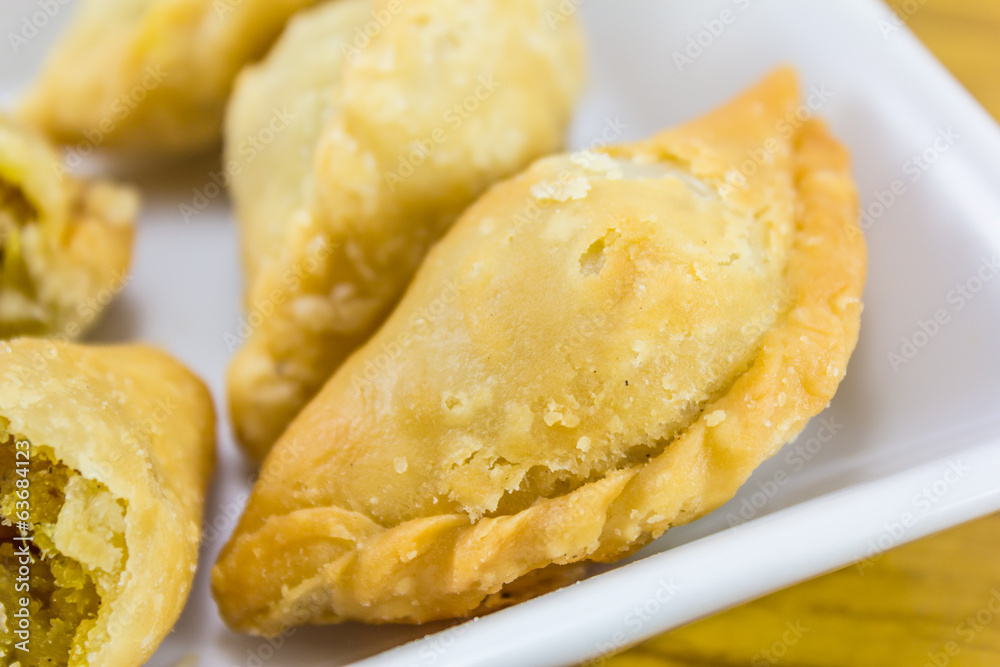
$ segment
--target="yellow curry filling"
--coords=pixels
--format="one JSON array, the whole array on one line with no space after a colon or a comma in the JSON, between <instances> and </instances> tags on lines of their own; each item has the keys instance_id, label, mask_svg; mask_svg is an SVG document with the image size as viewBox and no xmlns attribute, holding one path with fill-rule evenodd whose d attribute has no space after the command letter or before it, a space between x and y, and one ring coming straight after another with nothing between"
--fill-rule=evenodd
<instances>
[{"instance_id":1,"label":"yellow curry filling","mask_svg":"<svg viewBox=\"0 0 1000 667\"><path fill-rule=\"evenodd\" d=\"M37 302L33 283L24 256L22 231L26 226L38 222L38 213L21 189L0 179L0 339L17 335L37 335L43 333L46 314Z\"/></svg>"},{"instance_id":2,"label":"yellow curry filling","mask_svg":"<svg viewBox=\"0 0 1000 667\"><path fill-rule=\"evenodd\" d=\"M125 502L115 499L105 485L89 479L58 461L51 450L8 433L8 422L0 416L0 663L25 667L87 664L85 650L88 640L102 642L105 638L94 636L101 600L119 588L127 554L125 543Z\"/></svg>"}]
</instances>

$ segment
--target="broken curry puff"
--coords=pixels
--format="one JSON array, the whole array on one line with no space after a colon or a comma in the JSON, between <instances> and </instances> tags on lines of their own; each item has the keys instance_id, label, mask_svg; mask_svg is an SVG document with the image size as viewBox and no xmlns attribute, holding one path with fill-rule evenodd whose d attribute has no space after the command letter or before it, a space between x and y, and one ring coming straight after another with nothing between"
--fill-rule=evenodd
<instances>
[{"instance_id":1,"label":"broken curry puff","mask_svg":"<svg viewBox=\"0 0 1000 667\"><path fill-rule=\"evenodd\" d=\"M106 182L75 179L61 166L58 154L39 136L0 115L0 339L21 335L48 336L69 339L78 337L97 321L99 315L125 284L131 256L134 219L138 209L138 196L132 189Z\"/></svg>"},{"instance_id":2,"label":"broken curry puff","mask_svg":"<svg viewBox=\"0 0 1000 667\"><path fill-rule=\"evenodd\" d=\"M246 64L263 56L294 12L320 0L83 0L75 10L73 19L48 58L36 83L28 92L22 108L23 117L61 143L73 144L89 150L100 147L138 154L150 153L183 154L210 148L220 142L225 105L237 73Z\"/></svg>"},{"instance_id":3,"label":"broken curry puff","mask_svg":"<svg viewBox=\"0 0 1000 667\"><path fill-rule=\"evenodd\" d=\"M228 401L237 438L254 458L261 461L282 432L343 361L375 331L395 306L430 247L486 187L523 169L538 157L559 150L583 76L583 39L577 20L558 14L558 0L412 0L405 2L340 0L298 14L265 60L241 74L229 108L226 126L226 165L233 175L231 191L242 238L247 334L227 343L237 351L227 375ZM393 17L361 42L359 38L374 13Z\"/></svg>"},{"instance_id":4,"label":"broken curry puff","mask_svg":"<svg viewBox=\"0 0 1000 667\"><path fill-rule=\"evenodd\" d=\"M159 351L143 347L86 347L24 338L0 343L0 664L19 664L23 667L50 666L136 667L145 662L174 624L186 600L196 568L204 496L214 462L214 417L211 399L204 385L180 364Z\"/></svg>"},{"instance_id":5,"label":"broken curry puff","mask_svg":"<svg viewBox=\"0 0 1000 667\"><path fill-rule=\"evenodd\" d=\"M287 430L266 460L243 517L213 571L214 594L226 622L241 631L273 636L295 622L418 622L475 615L501 605L526 579L586 560L608 562L625 557L671 528L694 520L729 500L757 466L796 434L833 398L857 339L866 261L848 155L820 121L796 121L800 103L796 76L782 69L718 111L642 142L540 160L523 173L494 187L470 208L430 254L397 309L373 338L345 363Z\"/></svg>"}]
</instances>

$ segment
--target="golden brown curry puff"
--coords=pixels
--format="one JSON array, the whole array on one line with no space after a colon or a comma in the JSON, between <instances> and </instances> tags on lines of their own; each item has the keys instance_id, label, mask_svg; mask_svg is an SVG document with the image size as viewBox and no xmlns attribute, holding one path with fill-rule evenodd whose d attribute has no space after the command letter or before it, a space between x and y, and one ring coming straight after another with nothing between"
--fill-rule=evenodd
<instances>
[{"instance_id":1,"label":"golden brown curry puff","mask_svg":"<svg viewBox=\"0 0 1000 667\"><path fill-rule=\"evenodd\" d=\"M35 133L0 116L0 339L20 335L50 336L65 339L76 338L87 330L115 295L126 285L132 247L133 223L138 207L138 197L132 189L104 182L79 180L66 173L56 153Z\"/></svg>"},{"instance_id":2,"label":"golden brown curry puff","mask_svg":"<svg viewBox=\"0 0 1000 667\"><path fill-rule=\"evenodd\" d=\"M228 113L226 165L241 231L247 281L245 329L228 341L232 350L242 345L228 372L229 403L237 437L255 458L262 459L279 435L345 359L376 330L404 291L429 247L488 185L523 168L535 158L559 148L582 77L582 38L574 19L551 19L558 0L411 0L407 2L342 0L297 15L266 60L241 75ZM365 32L376 13L390 18Z\"/></svg>"},{"instance_id":3,"label":"golden brown curry puff","mask_svg":"<svg viewBox=\"0 0 1000 667\"><path fill-rule=\"evenodd\" d=\"M515 178L491 188L433 249L398 307L378 333L345 363L289 428L266 460L239 525L213 571L214 594L225 620L236 630L272 636L294 622L416 622L473 615L502 604L504 593L530 576L580 561L616 561L674 527L698 518L731 498L750 474L828 404L842 379L857 339L866 262L864 239L858 231L856 193L845 151L819 120L801 121L798 85L791 71L779 71L716 112L642 142L541 160Z\"/></svg>"},{"instance_id":4,"label":"golden brown curry puff","mask_svg":"<svg viewBox=\"0 0 1000 667\"><path fill-rule=\"evenodd\" d=\"M209 148L220 141L225 104L236 75L244 65L263 56L293 13L320 0L82 0L66 34L62 36L23 105L23 117L62 143L77 144L82 152L101 147L137 152L185 153Z\"/></svg>"},{"instance_id":5,"label":"golden brown curry puff","mask_svg":"<svg viewBox=\"0 0 1000 667\"><path fill-rule=\"evenodd\" d=\"M211 399L204 385L181 365L161 352L140 346L93 348L28 339L0 342L0 664L20 663L21 667L51 666L138 667L151 655L180 614L192 582L197 561L204 498L214 460L214 417Z\"/></svg>"}]
</instances>

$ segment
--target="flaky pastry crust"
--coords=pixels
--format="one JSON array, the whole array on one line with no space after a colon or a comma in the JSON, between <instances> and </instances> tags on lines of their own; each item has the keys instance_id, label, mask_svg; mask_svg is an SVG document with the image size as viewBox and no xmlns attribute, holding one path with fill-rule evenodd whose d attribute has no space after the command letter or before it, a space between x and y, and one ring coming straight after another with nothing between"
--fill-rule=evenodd
<instances>
[{"instance_id":1,"label":"flaky pastry crust","mask_svg":"<svg viewBox=\"0 0 1000 667\"><path fill-rule=\"evenodd\" d=\"M55 151L30 130L0 116L0 339L20 335L51 336L64 340L77 338L94 325L107 305L127 284L139 195L133 189L103 181L80 180L67 173Z\"/></svg>"},{"instance_id":2,"label":"flaky pastry crust","mask_svg":"<svg viewBox=\"0 0 1000 667\"><path fill-rule=\"evenodd\" d=\"M395 305L431 245L488 185L523 168L533 159L559 148L582 77L582 39L576 19L558 12L558 0L345 0L324 5L296 17L265 61L242 74L229 109L226 132L226 168L232 175L232 194L241 230L247 285L245 322L229 346L238 350L227 375L228 400L237 438L255 458L262 459L279 435L345 359L374 332Z\"/></svg>"},{"instance_id":3,"label":"flaky pastry crust","mask_svg":"<svg viewBox=\"0 0 1000 667\"><path fill-rule=\"evenodd\" d=\"M214 462L214 416L211 398L205 386L180 364L160 351L140 346L88 347L29 339L0 342L0 447L12 450L17 442L29 442L35 476L28 485L37 568L55 558L69 559L97 582L101 597L86 631L76 632L68 662L50 663L110 667L136 667L144 663L171 629L185 602L196 569L204 500ZM51 499L42 489L43 472L63 468L71 481L51 494L65 493L64 506L50 526L36 522L43 503ZM123 542L117 545L111 525L103 526L109 508L118 505L123 528ZM2 470L5 496L12 493L16 470ZM42 615L54 599L31 602L33 615ZM73 505L74 491L88 487L91 500ZM45 654L43 637L35 636L31 647L34 654ZM18 603L7 601L4 618L13 621ZM14 504L4 505L4 523L9 527ZM33 665L33 653L9 656ZM3 461L15 461L8 450Z\"/></svg>"},{"instance_id":4,"label":"flaky pastry crust","mask_svg":"<svg viewBox=\"0 0 1000 667\"><path fill-rule=\"evenodd\" d=\"M223 617L236 630L269 636L302 622L418 622L484 613L502 603L504 591L528 575L588 560L610 562L629 555L673 526L689 523L730 499L750 474L828 404L843 377L858 334L866 260L864 240L857 227L857 199L846 152L819 120L803 120L795 75L784 69L716 112L643 142L539 162L518 177L491 189L432 251L400 305L375 337L346 363L295 421L268 457L239 526L213 569L213 589Z\"/></svg>"},{"instance_id":5,"label":"flaky pastry crust","mask_svg":"<svg viewBox=\"0 0 1000 667\"><path fill-rule=\"evenodd\" d=\"M81 153L98 148L108 148L136 154L156 152L180 154L204 150L220 142L224 109L234 79L242 66L263 56L294 12L319 0L154 0L137 3L132 0L83 0L76 9L71 24L47 60L39 78L23 101L22 116L60 143L75 144Z\"/></svg>"}]
</instances>

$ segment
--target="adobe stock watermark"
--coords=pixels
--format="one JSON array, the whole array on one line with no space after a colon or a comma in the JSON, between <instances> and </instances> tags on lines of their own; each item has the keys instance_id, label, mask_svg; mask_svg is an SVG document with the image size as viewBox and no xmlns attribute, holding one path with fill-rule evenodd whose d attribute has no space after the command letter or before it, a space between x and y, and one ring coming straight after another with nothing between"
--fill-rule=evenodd
<instances>
[{"instance_id":1,"label":"adobe stock watermark","mask_svg":"<svg viewBox=\"0 0 1000 667\"><path fill-rule=\"evenodd\" d=\"M433 635L423 642L418 651L418 661L410 663L408 667L431 667L452 650L457 640L470 629L471 624L467 622L449 628Z\"/></svg>"},{"instance_id":2,"label":"adobe stock watermark","mask_svg":"<svg viewBox=\"0 0 1000 667\"><path fill-rule=\"evenodd\" d=\"M255 649L247 649L243 667L262 667L282 649L288 639L296 633L297 627L290 627L274 637L269 637L262 639Z\"/></svg>"},{"instance_id":3,"label":"adobe stock watermark","mask_svg":"<svg viewBox=\"0 0 1000 667\"><path fill-rule=\"evenodd\" d=\"M819 420L820 425L815 434L804 440L786 444L787 451L784 457L784 465L773 473L770 478L755 482L756 489L747 496L742 497L740 504L736 511L726 512L726 522L730 528L736 528L757 517L767 504L777 496L781 489L788 485L792 478L790 472L797 473L804 469L808 463L818 455L826 445L833 441L839 432L844 428L844 424L838 422L831 416L822 416Z\"/></svg>"},{"instance_id":4,"label":"adobe stock watermark","mask_svg":"<svg viewBox=\"0 0 1000 667\"><path fill-rule=\"evenodd\" d=\"M472 92L446 110L442 116L442 124L435 128L423 138L412 141L410 153L399 156L398 165L394 171L382 172L385 182L391 192L395 192L398 186L410 177L433 156L439 147L447 142L453 133L459 129L470 118L494 95L501 85L492 75L481 75L477 80L477 84Z\"/></svg>"},{"instance_id":5,"label":"adobe stock watermark","mask_svg":"<svg viewBox=\"0 0 1000 667\"><path fill-rule=\"evenodd\" d=\"M620 138L629 127L619 116L605 118L600 131L581 151L577 151L574 153L594 153L603 149Z\"/></svg>"},{"instance_id":6,"label":"adobe stock watermark","mask_svg":"<svg viewBox=\"0 0 1000 667\"><path fill-rule=\"evenodd\" d=\"M268 294L254 298L245 314L238 319L235 331L224 333L222 338L229 352L233 353L283 305L289 301L289 296L299 291L305 279L318 273L325 268L327 260L333 255L333 246L326 237L317 237L311 244L308 253L283 271L280 277L280 287L275 287Z\"/></svg>"},{"instance_id":7,"label":"adobe stock watermark","mask_svg":"<svg viewBox=\"0 0 1000 667\"><path fill-rule=\"evenodd\" d=\"M906 0L898 6L897 11L893 12L891 19L879 19L877 26L884 40L888 40L894 34L902 31L909 22L923 7L928 0Z\"/></svg>"},{"instance_id":8,"label":"adobe stock watermark","mask_svg":"<svg viewBox=\"0 0 1000 667\"><path fill-rule=\"evenodd\" d=\"M12 617L9 623L10 633L14 635L13 649L28 655L31 651L31 584L32 566L36 560L30 548L34 544L31 520L32 497L30 472L31 444L28 440L15 439L15 468L11 473L15 490L10 494L14 499L13 505L16 534L10 539L19 545L13 549L13 556L17 561L14 592L22 594L15 600L14 609L8 611Z\"/></svg>"},{"instance_id":9,"label":"adobe stock watermark","mask_svg":"<svg viewBox=\"0 0 1000 667\"><path fill-rule=\"evenodd\" d=\"M239 493L237 497L221 504L212 518L205 518L202 525L201 542L206 543L213 543L229 535L241 517L250 497L250 490L244 490ZM255 471L246 481L246 488L251 489L257 478Z\"/></svg>"},{"instance_id":10,"label":"adobe stock watermark","mask_svg":"<svg viewBox=\"0 0 1000 667\"><path fill-rule=\"evenodd\" d=\"M37 10L23 17L18 32L8 31L7 38L15 55L41 32L45 29L54 18L60 14L64 7L70 4L71 0L36 0Z\"/></svg>"},{"instance_id":11,"label":"adobe stock watermark","mask_svg":"<svg viewBox=\"0 0 1000 667\"><path fill-rule=\"evenodd\" d=\"M571 18L587 0L561 0L556 7L547 9L544 14L544 18L549 28L554 29Z\"/></svg>"},{"instance_id":12,"label":"adobe stock watermark","mask_svg":"<svg viewBox=\"0 0 1000 667\"><path fill-rule=\"evenodd\" d=\"M272 110L268 122L254 133L246 137L236 148L236 152L239 157L228 160L221 170L209 172L209 181L203 185L192 189L193 196L189 203L178 204L178 210L185 223L189 223L208 208L211 202L224 193L231 183L233 178L239 175L247 165L254 161L261 154L276 140L277 136L289 128L297 116L283 107Z\"/></svg>"},{"instance_id":13,"label":"adobe stock watermark","mask_svg":"<svg viewBox=\"0 0 1000 667\"><path fill-rule=\"evenodd\" d=\"M1000 253L989 257L983 257L975 272L965 280L959 283L946 294L944 307L939 308L927 318L918 320L912 333L903 337L898 347L887 353L887 362L894 373L898 373L901 368L909 364L922 350L928 346L953 319L954 315L964 310L1000 272Z\"/></svg>"},{"instance_id":14,"label":"adobe stock watermark","mask_svg":"<svg viewBox=\"0 0 1000 667\"><path fill-rule=\"evenodd\" d=\"M911 498L910 504L912 509L904 512L894 521L883 525L883 532L876 538L869 541L867 557L855 565L859 573L863 575L887 551L903 543L905 536L949 494L950 490L971 472L971 468L958 459L948 463L948 468L941 477L924 487Z\"/></svg>"},{"instance_id":15,"label":"adobe stock watermark","mask_svg":"<svg viewBox=\"0 0 1000 667\"><path fill-rule=\"evenodd\" d=\"M367 359L361 372L353 374L351 380L352 388L371 387L386 372L390 369L392 362L400 358L415 338L428 336L434 327L438 325L451 304L458 300L460 292L460 285L452 280L445 280L443 289L437 297L411 315L408 326L393 339L382 343L378 352Z\"/></svg>"},{"instance_id":16,"label":"adobe stock watermark","mask_svg":"<svg viewBox=\"0 0 1000 667\"><path fill-rule=\"evenodd\" d=\"M66 150L62 162L58 163L56 171L62 177L81 165L105 140L146 98L150 93L161 85L169 75L160 65L150 65L145 68L142 80L131 89L117 97L110 106L110 115L102 118L97 127L81 130L84 139Z\"/></svg>"},{"instance_id":17,"label":"adobe stock watermark","mask_svg":"<svg viewBox=\"0 0 1000 667\"><path fill-rule=\"evenodd\" d=\"M1000 615L1000 589L995 588L990 591L991 596L987 603L974 613L966 617L955 626L954 631L963 644L953 640L946 641L939 651L928 651L926 660L920 667L949 667L967 645L971 645L984 632L991 627L993 623Z\"/></svg>"},{"instance_id":18,"label":"adobe stock watermark","mask_svg":"<svg viewBox=\"0 0 1000 667\"><path fill-rule=\"evenodd\" d=\"M685 47L681 50L675 50L672 55L673 62L679 73L683 73L686 68L692 65L721 38L728 28L737 22L739 14L749 9L753 0L730 0L734 8L725 8L716 16L703 21L698 32L688 37Z\"/></svg>"},{"instance_id":19,"label":"adobe stock watermark","mask_svg":"<svg viewBox=\"0 0 1000 667\"><path fill-rule=\"evenodd\" d=\"M587 667L598 667L605 664L609 658L636 642L641 636L643 631L657 616L678 594L682 590L682 586L671 577L659 580L649 597L643 602L633 607L623 618L623 623L626 629L614 632L609 641L597 643L598 657L590 662L586 663Z\"/></svg>"},{"instance_id":20,"label":"adobe stock watermark","mask_svg":"<svg viewBox=\"0 0 1000 667\"><path fill-rule=\"evenodd\" d=\"M299 626L308 622L313 616L316 610L329 607L329 595L322 591L315 590L299 599L296 607L293 611L287 628L275 636L262 639L255 649L247 649L245 658L241 667L262 667L276 655L284 646L287 640L297 633Z\"/></svg>"},{"instance_id":21,"label":"adobe stock watermark","mask_svg":"<svg viewBox=\"0 0 1000 667\"><path fill-rule=\"evenodd\" d=\"M785 630L779 639L775 640L771 645L752 656L750 663L751 667L769 667L778 664L782 658L786 656L789 650L800 642L802 637L811 629L803 625L801 618L794 622L786 621Z\"/></svg>"},{"instance_id":22,"label":"adobe stock watermark","mask_svg":"<svg viewBox=\"0 0 1000 667\"><path fill-rule=\"evenodd\" d=\"M341 45L341 52L344 58L350 63L355 63L363 51L369 47L374 40L378 38L391 23L396 16L402 12L403 7L402 0L390 0L380 8L370 10L371 19L362 26L355 27L353 38L350 43L344 41Z\"/></svg>"},{"instance_id":23,"label":"adobe stock watermark","mask_svg":"<svg viewBox=\"0 0 1000 667\"><path fill-rule=\"evenodd\" d=\"M910 192L913 186L922 180L927 173L960 141L961 136L952 126L938 128L934 138L926 148L908 158L900 167L900 177L896 178L886 188L873 192L873 200L862 209L858 225L848 224L844 227L845 232L852 241L859 233L869 230L884 217L891 208Z\"/></svg>"},{"instance_id":24,"label":"adobe stock watermark","mask_svg":"<svg viewBox=\"0 0 1000 667\"><path fill-rule=\"evenodd\" d=\"M310 622L318 610L325 610L330 608L330 596L328 592L321 590L314 590L309 593L296 599L286 626L282 631L274 636L262 638L255 648L247 648L243 661L238 663L232 662L226 663L233 667L263 667L282 650L290 638L294 636L302 626Z\"/></svg>"},{"instance_id":25,"label":"adobe stock watermark","mask_svg":"<svg viewBox=\"0 0 1000 667\"><path fill-rule=\"evenodd\" d=\"M741 335L748 336L752 335L756 337L761 336L772 329L780 316L788 311L793 307L794 303L792 295L784 286L778 288L776 301L771 304L759 318L749 321L741 327L740 331Z\"/></svg>"},{"instance_id":26,"label":"adobe stock watermark","mask_svg":"<svg viewBox=\"0 0 1000 667\"><path fill-rule=\"evenodd\" d=\"M822 84L809 86L804 104L786 114L776 122L774 134L766 139L760 147L748 150L743 162L727 172L724 185L720 189L720 195L727 196L736 188L744 189L748 187L749 179L760 169L773 161L775 154L782 150L784 142L791 140L799 130L837 94Z\"/></svg>"},{"instance_id":27,"label":"adobe stock watermark","mask_svg":"<svg viewBox=\"0 0 1000 667\"><path fill-rule=\"evenodd\" d=\"M128 286L132 279L132 275L115 271L112 275L111 279L106 286L96 294L78 303L76 309L80 321L68 323L63 330L52 337L55 341L68 342L76 338L99 317L115 298Z\"/></svg>"}]
</instances>

